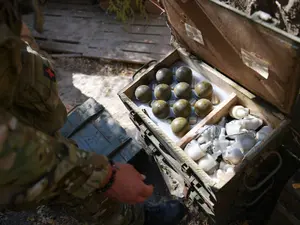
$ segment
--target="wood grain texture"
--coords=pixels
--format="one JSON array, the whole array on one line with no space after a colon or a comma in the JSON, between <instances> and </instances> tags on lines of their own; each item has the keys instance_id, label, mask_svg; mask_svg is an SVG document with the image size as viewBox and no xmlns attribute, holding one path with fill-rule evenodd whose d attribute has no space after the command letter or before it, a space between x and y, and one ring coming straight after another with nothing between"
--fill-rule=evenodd
<instances>
[{"instance_id":1,"label":"wood grain texture","mask_svg":"<svg viewBox=\"0 0 300 225\"><path fill-rule=\"evenodd\" d=\"M179 147L184 148L186 144L190 142L197 134L197 133L203 126L217 123L223 116L227 115L228 112L230 108L236 104L238 100L236 93L232 93L228 98L228 99L219 104L217 107L202 120L195 126L184 136L180 139L180 141L176 143Z\"/></svg>"},{"instance_id":2,"label":"wood grain texture","mask_svg":"<svg viewBox=\"0 0 300 225\"><path fill-rule=\"evenodd\" d=\"M170 31L166 24L166 21L164 17L150 15L148 19L137 16L125 24L118 22L112 15L108 15L97 6L82 0L76 0L76 2L55 0L47 4L44 10L45 17L44 32L40 33L33 31L33 35L36 38L42 49L56 53L65 53L80 54L85 57L102 58L132 63L138 63L142 64L154 59L159 59L174 49L170 46ZM32 15L26 15L23 19L29 26L33 30Z\"/></svg>"},{"instance_id":3,"label":"wood grain texture","mask_svg":"<svg viewBox=\"0 0 300 225\"><path fill-rule=\"evenodd\" d=\"M223 4L208 0L183 2L178 0L174 1L168 0L163 0L164 4L172 30L178 40L192 53L200 57L255 94L275 106L283 112L289 114L291 111L299 90L300 66L300 58L299 53L300 43L300 39L289 35L279 30L271 29L252 20L245 15L236 12ZM242 49L254 54L259 58L263 59L268 65L269 77L266 79L254 70L244 64L242 57ZM185 23L197 28L201 31L203 38L203 45L195 41L188 36L185 27Z\"/></svg>"},{"instance_id":4,"label":"wood grain texture","mask_svg":"<svg viewBox=\"0 0 300 225\"><path fill-rule=\"evenodd\" d=\"M67 120L60 132L64 137L72 139L77 143L78 147L87 151L105 155L117 162L125 163L132 159L141 149L137 142L129 137L126 132L104 107L92 98L89 98L86 102L75 108L68 114Z\"/></svg>"}]
</instances>

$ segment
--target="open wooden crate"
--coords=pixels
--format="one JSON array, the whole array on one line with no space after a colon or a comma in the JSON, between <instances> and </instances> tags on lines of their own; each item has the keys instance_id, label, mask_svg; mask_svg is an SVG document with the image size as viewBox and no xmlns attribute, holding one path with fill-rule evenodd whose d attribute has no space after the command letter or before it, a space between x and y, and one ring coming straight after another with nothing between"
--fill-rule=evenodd
<instances>
[{"instance_id":1,"label":"open wooden crate","mask_svg":"<svg viewBox=\"0 0 300 225\"><path fill-rule=\"evenodd\" d=\"M250 171L254 165L258 163L260 157L272 149L272 144L276 144L283 130L289 123L288 119L276 109L262 100L257 99L254 95L205 63L196 59L181 49L177 49L159 62L149 68L119 93L121 99L135 119L133 119L138 129L142 126L146 127L147 131L143 130L143 136L154 136L156 140L161 144L153 145L173 157L182 167L176 170L185 173L185 177L186 183L200 195L201 205L210 214L222 218L216 214L225 215L230 210L232 203L229 199L230 193L234 196L241 186L240 178L249 167ZM212 83L218 86L228 93L228 98L222 102L210 113L195 126L183 137L176 143L169 138L167 134L161 130L159 126L152 121L147 114L136 105L133 100L135 99L134 93L136 88L140 85L150 83L155 77L156 71L162 67L169 67L179 60L182 61L192 69L200 73ZM194 162L183 150L184 146L193 139L201 127L208 124L214 124L227 114L229 109L236 104L242 105L250 109L251 114L256 115L262 119L266 125L270 125L273 129L270 135L258 145L250 150L241 164L236 167L236 174L229 182L223 183L217 183ZM166 160L172 164L167 158Z\"/></svg>"}]
</instances>

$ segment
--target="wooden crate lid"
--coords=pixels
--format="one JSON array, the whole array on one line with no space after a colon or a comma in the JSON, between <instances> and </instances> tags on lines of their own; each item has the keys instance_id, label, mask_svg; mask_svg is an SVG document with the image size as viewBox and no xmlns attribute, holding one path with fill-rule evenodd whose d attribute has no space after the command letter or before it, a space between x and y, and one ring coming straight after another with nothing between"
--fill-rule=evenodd
<instances>
[{"instance_id":1,"label":"wooden crate lid","mask_svg":"<svg viewBox=\"0 0 300 225\"><path fill-rule=\"evenodd\" d=\"M163 0L163 2L173 34L179 43L184 45L192 54L196 55L222 72L257 96L274 105L283 113L290 114L299 92L300 62L300 39L283 31L261 22L257 22L231 7L219 2L215 2L211 0Z\"/></svg>"}]
</instances>

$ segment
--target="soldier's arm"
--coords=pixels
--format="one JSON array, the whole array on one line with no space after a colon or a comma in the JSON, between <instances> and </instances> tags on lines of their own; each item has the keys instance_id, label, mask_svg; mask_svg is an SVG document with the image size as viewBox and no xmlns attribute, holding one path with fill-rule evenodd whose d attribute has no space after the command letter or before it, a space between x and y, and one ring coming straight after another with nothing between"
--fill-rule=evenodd
<instances>
[{"instance_id":1,"label":"soldier's arm","mask_svg":"<svg viewBox=\"0 0 300 225\"><path fill-rule=\"evenodd\" d=\"M47 135L32 128L23 125L15 118L5 111L0 108L0 208L22 209L27 206L35 206L56 196L65 194L74 196L83 199L97 189L103 187L110 177L111 171L111 167L108 160L105 156L88 153L77 148L72 144L54 139Z\"/></svg>"}]
</instances>

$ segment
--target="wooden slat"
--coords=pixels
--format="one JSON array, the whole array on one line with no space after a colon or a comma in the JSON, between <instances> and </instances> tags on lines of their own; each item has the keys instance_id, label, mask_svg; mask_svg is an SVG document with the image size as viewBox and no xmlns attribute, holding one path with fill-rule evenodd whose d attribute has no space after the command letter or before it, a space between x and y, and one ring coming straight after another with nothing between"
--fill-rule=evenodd
<instances>
[{"instance_id":1,"label":"wooden slat","mask_svg":"<svg viewBox=\"0 0 300 225\"><path fill-rule=\"evenodd\" d=\"M62 43L50 41L45 41L39 40L38 43L39 44L41 49L48 51L60 52L67 53L81 53L86 52L87 46L80 45L76 44Z\"/></svg>"},{"instance_id":2,"label":"wooden slat","mask_svg":"<svg viewBox=\"0 0 300 225\"><path fill-rule=\"evenodd\" d=\"M154 44L136 43L132 43L120 42L120 44L115 45L115 48L117 48L123 51L132 52L151 53L151 54L160 55L164 55L168 53L173 49L171 46L167 45ZM105 48L107 42L103 41L99 41L99 43L97 44L90 44L89 47L104 48Z\"/></svg>"},{"instance_id":3,"label":"wooden slat","mask_svg":"<svg viewBox=\"0 0 300 225\"><path fill-rule=\"evenodd\" d=\"M151 16L148 21L138 16L132 24L124 24L116 21L114 17L107 15L95 6L88 3L83 6L81 0L74 3L71 1L67 2L63 1L51 2L45 7L45 17L44 32L41 34L34 31L32 32L42 49L54 52L75 54L79 54L83 56L97 58L102 58L127 62L144 63L154 59L158 59L172 50L172 48L169 43L170 39L170 29L164 24L166 23L164 19ZM32 15L26 15L23 19L33 31L32 21L33 21Z\"/></svg>"},{"instance_id":4,"label":"wooden slat","mask_svg":"<svg viewBox=\"0 0 300 225\"><path fill-rule=\"evenodd\" d=\"M91 39L87 42L92 46L96 46L102 41L106 41L115 44L111 42L113 42L118 43L116 42L133 43L159 44L166 45L170 46L169 42L171 37L167 36L148 35L144 34L131 34L117 35L113 33L103 32L103 33L98 35L94 35L90 37ZM42 34L38 33L34 31L33 32L34 37L39 39L50 40L63 40L73 42L81 42L81 40L85 38L81 36L80 35L80 34L67 36L61 33L56 33L49 31L51 30L47 30Z\"/></svg>"},{"instance_id":5,"label":"wooden slat","mask_svg":"<svg viewBox=\"0 0 300 225\"><path fill-rule=\"evenodd\" d=\"M70 5L71 3L71 8L74 10L92 11L101 11L101 9L95 5L87 4L87 2L84 3L86 4L83 4L79 2L72 2L74 3L62 1L58 3L52 0L52 1L46 4L46 10L51 9L55 9L68 10L69 7L70 9Z\"/></svg>"},{"instance_id":6,"label":"wooden slat","mask_svg":"<svg viewBox=\"0 0 300 225\"><path fill-rule=\"evenodd\" d=\"M233 105L237 103L238 99L236 94L232 93L228 98L228 99L219 104L214 110L210 113L194 127L183 137L181 138L179 142L177 142L177 145L183 148L189 142L196 136L198 131L204 126L210 124L214 124L218 122L221 118L227 114L229 110Z\"/></svg>"},{"instance_id":7,"label":"wooden slat","mask_svg":"<svg viewBox=\"0 0 300 225\"><path fill-rule=\"evenodd\" d=\"M121 43L120 45L115 45L114 48L110 48L110 45L105 45L105 42L101 44L97 45L90 45L62 42L42 40L37 40L42 49L56 51L61 51L67 53L82 53L89 56L88 52L94 52L90 55L104 55L109 56L110 59L113 55L122 54L119 52L126 52L129 54L138 56L139 52L141 58L143 54L144 55L159 57L164 55L168 53L173 50L171 46L145 46L145 44L138 44L140 43L132 44L125 44ZM147 56L147 61L149 58Z\"/></svg>"},{"instance_id":8,"label":"wooden slat","mask_svg":"<svg viewBox=\"0 0 300 225\"><path fill-rule=\"evenodd\" d=\"M58 28L62 26L75 27L79 26L82 24L87 25L80 28L85 29L93 28L101 29L101 31L108 31L113 32L126 31L132 33L139 33L143 34L144 33L164 35L169 35L171 31L167 28L165 20L160 20L162 23L158 25L153 23L154 19L149 20L149 24L145 19L136 20L134 23L126 24L120 23L112 17L100 12L94 15L90 18L83 18L69 17L65 14L70 13L70 11L66 11L66 13L57 14L49 15L49 11L45 11L45 27L54 26L53 28ZM32 15L27 15L23 17L23 21L31 23L32 19ZM62 30L59 31L62 32Z\"/></svg>"},{"instance_id":9,"label":"wooden slat","mask_svg":"<svg viewBox=\"0 0 300 225\"><path fill-rule=\"evenodd\" d=\"M78 57L82 57L82 54L78 53L73 53L75 54L51 54L51 57L54 58L66 58L70 57L71 58Z\"/></svg>"},{"instance_id":10,"label":"wooden slat","mask_svg":"<svg viewBox=\"0 0 300 225\"><path fill-rule=\"evenodd\" d=\"M161 59L162 55L151 53L136 52L124 51L120 49L112 48L100 49L102 48L93 48L91 49L87 46L75 44L63 43L47 41L41 41L37 41L42 49L48 51L68 53L75 53L82 54L83 57L100 58L112 60L142 64L146 63L153 59Z\"/></svg>"},{"instance_id":11,"label":"wooden slat","mask_svg":"<svg viewBox=\"0 0 300 225\"><path fill-rule=\"evenodd\" d=\"M159 27L151 25L127 25L120 23L113 23L112 19L104 17L101 21L95 21L92 17L91 19L83 18L75 18L57 17L45 16L45 28L51 28L51 31L58 31L62 32L61 27L65 27L72 28L71 30L75 30L79 32L83 32L90 29L96 30L98 33L107 32L112 32L117 33L122 32L142 34L151 34L165 36L170 36L170 31L168 27L164 26ZM76 28L81 28L81 30L76 30ZM68 28L65 32L70 30Z\"/></svg>"},{"instance_id":12,"label":"wooden slat","mask_svg":"<svg viewBox=\"0 0 300 225\"><path fill-rule=\"evenodd\" d=\"M118 49L110 49L105 51L105 50L102 51L98 49L91 49L83 54L83 56L94 58L101 58L118 61L132 63L144 64L154 59L159 59L163 56L155 54L140 53L134 52L122 51Z\"/></svg>"},{"instance_id":13,"label":"wooden slat","mask_svg":"<svg viewBox=\"0 0 300 225\"><path fill-rule=\"evenodd\" d=\"M67 9L46 9L44 13L47 16L58 16L70 18L92 18L96 21L99 22L99 20L103 20L106 21L108 17L110 20L110 22L115 23L117 24L118 22L113 15L109 15L105 13L100 10L96 11L93 9L87 11L87 9L79 10L75 10L71 8ZM139 16L135 16L134 18L128 20L127 23L130 24L143 25L164 26L166 25L165 19L162 17L155 16L149 15L147 19L143 17Z\"/></svg>"},{"instance_id":14,"label":"wooden slat","mask_svg":"<svg viewBox=\"0 0 300 225\"><path fill-rule=\"evenodd\" d=\"M59 3L59 4L63 2L65 4L80 4L82 5L91 4L91 2L87 0L86 1L82 0L63 0L65 1L57 0L53 0L49 1L50 5L52 2L52 4L56 4Z\"/></svg>"},{"instance_id":15,"label":"wooden slat","mask_svg":"<svg viewBox=\"0 0 300 225\"><path fill-rule=\"evenodd\" d=\"M120 126L118 122L114 120L107 110L93 99L91 98L81 105L75 108L68 116L66 123L60 131L63 137L74 139L73 140L77 143L80 148L90 152L94 152L105 155L117 162L125 163L134 157L141 149L137 143L127 135L126 131Z\"/></svg>"}]
</instances>

